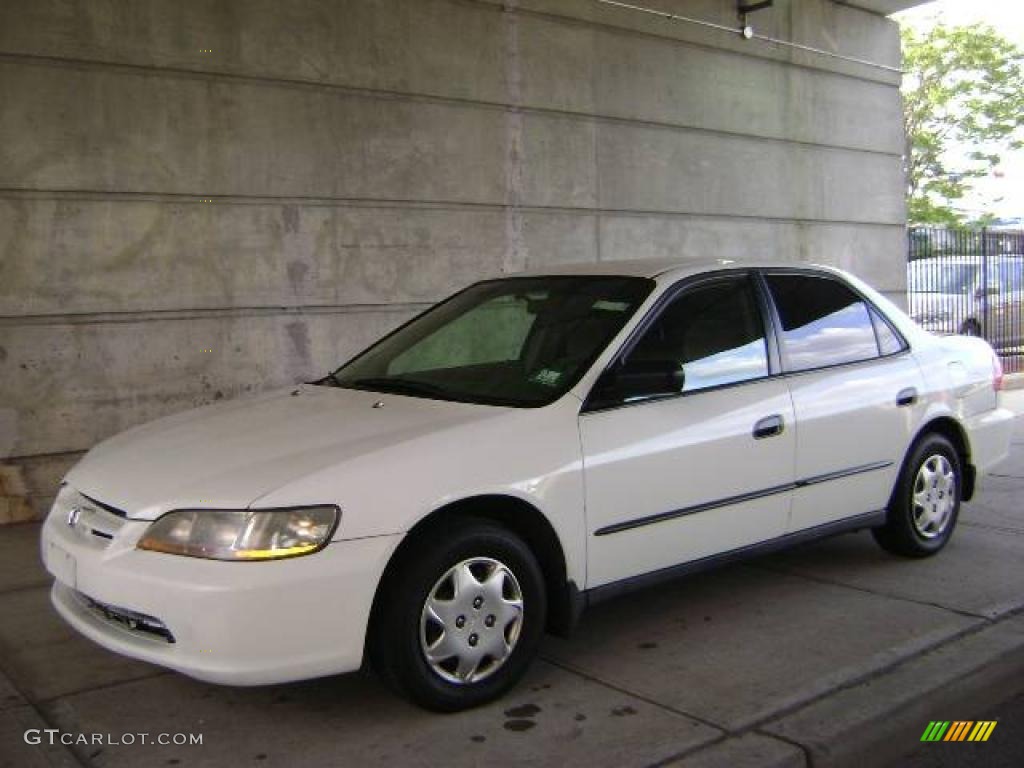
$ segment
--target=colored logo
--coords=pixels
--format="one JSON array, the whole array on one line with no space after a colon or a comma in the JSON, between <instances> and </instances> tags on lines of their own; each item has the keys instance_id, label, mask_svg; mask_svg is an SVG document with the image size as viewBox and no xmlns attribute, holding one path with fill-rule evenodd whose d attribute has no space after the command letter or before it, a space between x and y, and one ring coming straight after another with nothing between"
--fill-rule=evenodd
<instances>
[{"instance_id":1,"label":"colored logo","mask_svg":"<svg viewBox=\"0 0 1024 768\"><path fill-rule=\"evenodd\" d=\"M934 742L938 741L957 742L967 741L978 742L988 741L998 721L931 721L921 737L921 742Z\"/></svg>"}]
</instances>

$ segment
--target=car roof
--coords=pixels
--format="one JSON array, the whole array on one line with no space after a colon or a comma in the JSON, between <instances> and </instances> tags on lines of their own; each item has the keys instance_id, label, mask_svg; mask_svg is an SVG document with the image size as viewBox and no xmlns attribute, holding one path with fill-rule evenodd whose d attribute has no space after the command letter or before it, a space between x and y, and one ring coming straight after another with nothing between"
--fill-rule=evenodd
<instances>
[{"instance_id":1,"label":"car roof","mask_svg":"<svg viewBox=\"0 0 1024 768\"><path fill-rule=\"evenodd\" d=\"M617 276L672 280L698 274L736 268L812 268L825 271L833 271L828 267L822 265L781 261L769 262L742 262L726 259L703 260L661 259L637 259L633 260L615 260L546 266L542 268L531 269L511 276L568 276L572 275L589 276Z\"/></svg>"}]
</instances>

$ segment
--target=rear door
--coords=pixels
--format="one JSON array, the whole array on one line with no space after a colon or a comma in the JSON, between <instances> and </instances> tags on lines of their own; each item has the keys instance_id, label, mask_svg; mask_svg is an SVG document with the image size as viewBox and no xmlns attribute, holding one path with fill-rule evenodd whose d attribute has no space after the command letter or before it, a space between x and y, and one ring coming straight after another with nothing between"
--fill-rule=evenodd
<instances>
[{"instance_id":1,"label":"rear door","mask_svg":"<svg viewBox=\"0 0 1024 768\"><path fill-rule=\"evenodd\" d=\"M784 534L787 523L795 457L792 405L785 380L774 376L765 324L767 306L750 274L734 273L683 285L633 343L628 343L617 364L643 366L671 362L682 368L682 384L676 393L649 399L625 397L600 400L597 408L585 406L579 422L584 463L588 544L588 588L720 553Z\"/></svg>"},{"instance_id":2,"label":"rear door","mask_svg":"<svg viewBox=\"0 0 1024 768\"><path fill-rule=\"evenodd\" d=\"M885 508L901 463L921 415L924 384L919 368L905 342L874 307L841 279L825 272L766 271L765 280L775 308L782 361L795 409L796 429L796 477L789 531L799 531Z\"/></svg>"}]
</instances>

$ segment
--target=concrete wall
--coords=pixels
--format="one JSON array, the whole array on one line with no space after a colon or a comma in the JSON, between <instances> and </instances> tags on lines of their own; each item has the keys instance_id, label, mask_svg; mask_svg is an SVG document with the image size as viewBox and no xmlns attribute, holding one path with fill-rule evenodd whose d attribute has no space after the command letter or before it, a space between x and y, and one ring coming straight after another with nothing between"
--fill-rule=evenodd
<instances>
[{"instance_id":1,"label":"concrete wall","mask_svg":"<svg viewBox=\"0 0 1024 768\"><path fill-rule=\"evenodd\" d=\"M180 0L6 0L0 4L0 520L26 516L45 507L60 475L79 452L120 429L187 407L320 374L408 316L472 279L557 262L653 256L810 259L849 267L884 289L902 289L903 217L898 74L584 0ZM899 63L898 30L887 18L826 0L782 0L753 17L757 32L892 66ZM732 0L647 0L642 4L735 26Z\"/></svg>"}]
</instances>

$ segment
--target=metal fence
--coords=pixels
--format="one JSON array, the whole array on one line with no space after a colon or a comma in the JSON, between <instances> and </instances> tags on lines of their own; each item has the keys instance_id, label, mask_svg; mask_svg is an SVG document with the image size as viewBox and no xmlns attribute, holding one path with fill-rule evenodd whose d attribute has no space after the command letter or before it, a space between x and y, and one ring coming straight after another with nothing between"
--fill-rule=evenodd
<instances>
[{"instance_id":1,"label":"metal fence","mask_svg":"<svg viewBox=\"0 0 1024 768\"><path fill-rule=\"evenodd\" d=\"M1004 360L1004 366L1011 370L1019 370L1024 352L1024 230L912 228L909 232L907 303L910 314L920 325L936 333L976 335L988 340Z\"/></svg>"}]
</instances>

